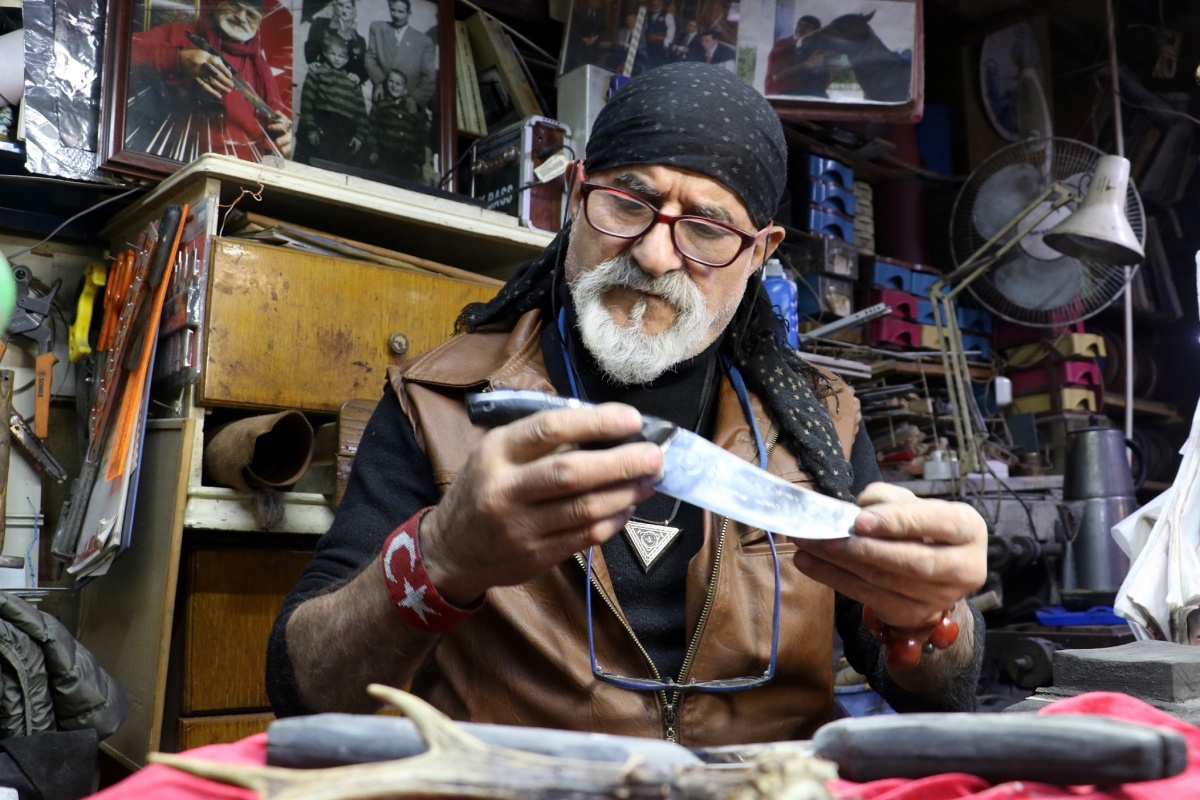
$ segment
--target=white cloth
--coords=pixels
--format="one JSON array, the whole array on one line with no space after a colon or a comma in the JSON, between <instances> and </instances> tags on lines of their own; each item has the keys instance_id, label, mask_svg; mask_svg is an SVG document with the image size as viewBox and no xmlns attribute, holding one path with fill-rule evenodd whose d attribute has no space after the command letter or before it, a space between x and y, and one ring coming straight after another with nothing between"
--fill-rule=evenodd
<instances>
[{"instance_id":1,"label":"white cloth","mask_svg":"<svg viewBox=\"0 0 1200 800\"><path fill-rule=\"evenodd\" d=\"M1188 440L1181 450L1183 460L1173 485L1156 499L1113 527L1112 536L1131 558L1130 570L1117 595L1114 611L1129 622L1138 639L1157 639L1192 645L1200 644L1200 503L1200 407L1198 403Z\"/></svg>"}]
</instances>

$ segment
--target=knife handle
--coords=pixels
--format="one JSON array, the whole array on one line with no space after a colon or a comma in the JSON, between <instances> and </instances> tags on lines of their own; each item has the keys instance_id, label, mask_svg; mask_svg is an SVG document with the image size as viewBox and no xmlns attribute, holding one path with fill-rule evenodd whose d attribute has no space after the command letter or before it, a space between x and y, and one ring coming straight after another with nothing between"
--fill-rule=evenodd
<instances>
[{"instance_id":1,"label":"knife handle","mask_svg":"<svg viewBox=\"0 0 1200 800\"><path fill-rule=\"evenodd\" d=\"M468 417L473 424L488 427L495 427L511 423L530 415L546 410L594 408L593 404L583 402L576 399L523 390L501 390L490 392L468 394L466 398ZM581 445L583 449L607 448L623 444L641 442L651 442L661 446L671 439L678 429L674 423L653 416L643 415L643 424L640 432L621 439Z\"/></svg>"},{"instance_id":2,"label":"knife handle","mask_svg":"<svg viewBox=\"0 0 1200 800\"><path fill-rule=\"evenodd\" d=\"M917 778L949 772L965 772L995 783L1018 780L1067 785L1092 784L1101 786L1166 778L1181 773L1187 766L1187 742L1181 734L1171 730L1095 715L1069 714L1048 715L983 713L979 714L921 713L841 719L819 728L813 739L815 754L837 764L840 778L861 782L890 778Z\"/></svg>"}]
</instances>

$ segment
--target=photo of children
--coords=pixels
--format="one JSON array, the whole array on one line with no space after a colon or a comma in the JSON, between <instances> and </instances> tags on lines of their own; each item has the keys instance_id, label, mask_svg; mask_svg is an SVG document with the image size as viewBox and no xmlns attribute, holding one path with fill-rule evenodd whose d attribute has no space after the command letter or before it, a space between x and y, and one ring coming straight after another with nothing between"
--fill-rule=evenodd
<instances>
[{"instance_id":1,"label":"photo of children","mask_svg":"<svg viewBox=\"0 0 1200 800\"><path fill-rule=\"evenodd\" d=\"M348 43L337 34L329 33L324 36L320 60L311 63L301 93L297 122L298 137L295 160L307 164L313 158L343 162L353 166L367 137L367 109L360 81L347 67L350 59Z\"/></svg>"},{"instance_id":2,"label":"photo of children","mask_svg":"<svg viewBox=\"0 0 1200 800\"><path fill-rule=\"evenodd\" d=\"M306 63L296 67L296 83L300 98L295 119L298 161L335 169L339 166L430 185L439 183L437 130L434 124L438 99L437 3L432 0L333 0L323 3L305 0L303 15L297 10L296 48L304 52Z\"/></svg>"},{"instance_id":3,"label":"photo of children","mask_svg":"<svg viewBox=\"0 0 1200 800\"><path fill-rule=\"evenodd\" d=\"M700 61L722 65L734 72L738 69L738 49L739 3L728 0L573 0L567 25L560 65L560 75L584 65L594 65L631 77L661 65L681 61Z\"/></svg>"},{"instance_id":4,"label":"photo of children","mask_svg":"<svg viewBox=\"0 0 1200 800\"><path fill-rule=\"evenodd\" d=\"M368 158L370 164L387 174L406 179L418 178L429 127L426 115L414 97L409 94L406 77L402 71L393 68L387 75L382 96L373 102L369 117Z\"/></svg>"}]
</instances>

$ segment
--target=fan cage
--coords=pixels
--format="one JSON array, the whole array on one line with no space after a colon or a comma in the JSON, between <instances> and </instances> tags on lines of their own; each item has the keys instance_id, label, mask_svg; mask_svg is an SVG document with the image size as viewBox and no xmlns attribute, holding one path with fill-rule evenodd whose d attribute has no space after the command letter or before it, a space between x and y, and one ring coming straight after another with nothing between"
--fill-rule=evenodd
<instances>
[{"instance_id":1,"label":"fan cage","mask_svg":"<svg viewBox=\"0 0 1200 800\"><path fill-rule=\"evenodd\" d=\"M1025 248L1036 248L1046 229L1079 206L1103 151L1078 140L1054 137L1028 140L1002 148L981 163L961 189L955 201L951 217L951 250L956 267L970 258L996 231L984 235L978 225L978 214L997 213L997 200L1006 200L1003 196L989 196L989 187L1005 184L1006 173L1033 180L1025 185L1025 195L1007 199L1013 210L1003 218L1006 222L1056 180L1071 189L1077 197L1066 204L1062 212L1035 228L1026 241L1013 245L1006 257L975 279L968 287L979 303L998 316L1012 322L1035 327L1065 326L1085 319L1108 307L1121 293L1127 280L1126 268L1063 256L1050 260L1039 260L1028 255ZM1144 245L1145 219L1141 201L1131 178L1126 195L1125 214L1139 242ZM1015 236L1036 217L1037 208L999 240L999 245ZM1136 270L1136 265L1129 272L1130 279ZM980 200L986 204L981 213Z\"/></svg>"}]
</instances>

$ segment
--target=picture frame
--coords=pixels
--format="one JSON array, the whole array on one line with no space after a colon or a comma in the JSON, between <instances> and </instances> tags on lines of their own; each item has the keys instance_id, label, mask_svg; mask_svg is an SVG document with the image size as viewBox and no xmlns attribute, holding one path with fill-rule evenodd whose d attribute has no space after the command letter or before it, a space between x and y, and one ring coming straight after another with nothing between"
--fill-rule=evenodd
<instances>
[{"instance_id":1,"label":"picture frame","mask_svg":"<svg viewBox=\"0 0 1200 800\"><path fill-rule=\"evenodd\" d=\"M771 101L781 119L804 120L834 119L909 122L919 120L924 106L923 0L741 0L743 38L739 43L739 71Z\"/></svg>"},{"instance_id":2,"label":"picture frame","mask_svg":"<svg viewBox=\"0 0 1200 800\"><path fill-rule=\"evenodd\" d=\"M435 186L455 156L454 26L437 24L454 18L452 0L168 0L109 0L99 158L103 169L150 178L163 178L204 153L217 152L252 161L290 160L391 183ZM409 10L399 29L391 7ZM203 55L205 61L222 60L224 73L211 63L196 65ZM408 75L419 91L407 92ZM365 70L366 57L373 56L373 70Z\"/></svg>"},{"instance_id":3,"label":"picture frame","mask_svg":"<svg viewBox=\"0 0 1200 800\"><path fill-rule=\"evenodd\" d=\"M587 0L571 0L559 65L560 76L583 65L599 66L620 75L635 76L648 69L680 61L707 61L740 73L738 62L739 4L729 0ZM634 37L639 6L647 9L632 61L628 55Z\"/></svg>"}]
</instances>

